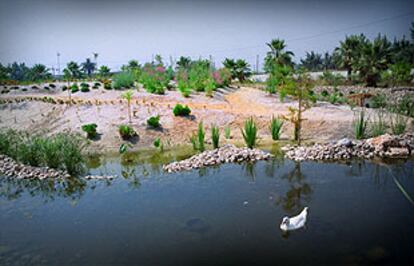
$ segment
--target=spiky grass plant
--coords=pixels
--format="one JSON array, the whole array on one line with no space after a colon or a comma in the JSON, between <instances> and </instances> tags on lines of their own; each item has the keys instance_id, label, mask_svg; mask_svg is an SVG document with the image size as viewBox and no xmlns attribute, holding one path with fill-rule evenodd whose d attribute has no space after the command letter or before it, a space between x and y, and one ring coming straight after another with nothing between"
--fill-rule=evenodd
<instances>
[{"instance_id":1,"label":"spiky grass plant","mask_svg":"<svg viewBox=\"0 0 414 266\"><path fill-rule=\"evenodd\" d=\"M211 129L211 136L214 149L215 149L219 148L219 143L220 135L219 128L216 126L212 126Z\"/></svg>"},{"instance_id":2,"label":"spiky grass plant","mask_svg":"<svg viewBox=\"0 0 414 266\"><path fill-rule=\"evenodd\" d=\"M273 140L275 140L275 141L280 139L281 131L284 121L278 118L275 118L273 115L272 117L269 129L270 129L271 135Z\"/></svg>"},{"instance_id":3,"label":"spiky grass plant","mask_svg":"<svg viewBox=\"0 0 414 266\"><path fill-rule=\"evenodd\" d=\"M373 137L376 137L385 134L387 130L387 126L386 122L384 118L384 114L381 110L380 112L378 112L376 117L371 126L371 133Z\"/></svg>"},{"instance_id":4,"label":"spiky grass plant","mask_svg":"<svg viewBox=\"0 0 414 266\"><path fill-rule=\"evenodd\" d=\"M205 149L204 141L205 139L205 133L202 122L201 121L198 125L198 129L196 134L194 134L190 137L190 141L192 144L194 150L197 150L203 152Z\"/></svg>"},{"instance_id":5,"label":"spiky grass plant","mask_svg":"<svg viewBox=\"0 0 414 266\"><path fill-rule=\"evenodd\" d=\"M227 125L224 129L224 135L226 139L230 139L231 137L231 128L228 126Z\"/></svg>"},{"instance_id":6,"label":"spiky grass plant","mask_svg":"<svg viewBox=\"0 0 414 266\"><path fill-rule=\"evenodd\" d=\"M396 114L394 118L392 115L390 119L391 121L391 129L393 134L398 135L402 134L405 132L408 120L409 119L400 114Z\"/></svg>"},{"instance_id":7,"label":"spiky grass plant","mask_svg":"<svg viewBox=\"0 0 414 266\"><path fill-rule=\"evenodd\" d=\"M244 130L242 129L241 131L245 142L247 147L251 149L255 147L256 146L257 136L257 127L253 117L251 117L245 121L244 126Z\"/></svg>"},{"instance_id":8,"label":"spiky grass plant","mask_svg":"<svg viewBox=\"0 0 414 266\"><path fill-rule=\"evenodd\" d=\"M355 118L353 123L355 138L358 139L362 139L366 137L367 131L367 126L368 122L366 117L365 116L365 112L366 111L362 110L361 111L356 119Z\"/></svg>"}]
</instances>

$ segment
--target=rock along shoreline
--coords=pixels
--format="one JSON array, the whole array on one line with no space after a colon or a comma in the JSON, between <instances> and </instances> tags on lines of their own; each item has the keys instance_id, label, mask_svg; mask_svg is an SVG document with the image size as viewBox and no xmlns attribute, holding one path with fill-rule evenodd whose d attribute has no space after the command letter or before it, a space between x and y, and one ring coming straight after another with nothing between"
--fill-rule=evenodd
<instances>
[{"instance_id":1,"label":"rock along shoreline","mask_svg":"<svg viewBox=\"0 0 414 266\"><path fill-rule=\"evenodd\" d=\"M316 144L307 147L301 146L286 146L281 149L285 152L285 158L297 161L312 160L328 161L343 160L347 160L352 158L373 159L374 157L385 158L407 158L414 155L414 134L409 133L402 135L391 135L387 134L377 137L364 140L358 140L342 139L338 141L324 144Z\"/></svg>"},{"instance_id":2,"label":"rock along shoreline","mask_svg":"<svg viewBox=\"0 0 414 266\"><path fill-rule=\"evenodd\" d=\"M273 155L258 149L240 148L230 144L227 144L217 149L202 152L202 153L195 155L185 160L180 161L171 163L163 166L163 170L169 173L184 171L218 165L225 163L243 162L247 161L250 162L254 162L260 160L267 160L273 157Z\"/></svg>"}]
</instances>

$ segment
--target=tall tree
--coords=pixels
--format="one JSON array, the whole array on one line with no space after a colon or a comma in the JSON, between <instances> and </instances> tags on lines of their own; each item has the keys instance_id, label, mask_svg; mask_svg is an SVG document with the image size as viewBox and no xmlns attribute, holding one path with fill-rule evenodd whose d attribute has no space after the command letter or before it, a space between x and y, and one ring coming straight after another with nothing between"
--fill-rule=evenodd
<instances>
[{"instance_id":1,"label":"tall tree","mask_svg":"<svg viewBox=\"0 0 414 266\"><path fill-rule=\"evenodd\" d=\"M241 59L237 59L237 60L226 58L223 62L224 67L230 71L232 79L233 79L237 78L240 82L244 82L247 77L251 75L251 70L249 65L245 60Z\"/></svg>"},{"instance_id":2,"label":"tall tree","mask_svg":"<svg viewBox=\"0 0 414 266\"><path fill-rule=\"evenodd\" d=\"M294 55L294 53L290 51L285 50L287 46L286 45L284 40L280 39L273 39L270 43L266 43L266 44L270 49L271 50L267 52L267 54L265 58L265 65L264 67L266 72L270 72L271 71L274 64L283 65L293 66L293 63L292 58Z\"/></svg>"},{"instance_id":3,"label":"tall tree","mask_svg":"<svg viewBox=\"0 0 414 266\"><path fill-rule=\"evenodd\" d=\"M88 76L92 76L90 75L95 71L96 67L96 63L92 62L89 57L88 59L87 57L86 61L81 64L83 72L84 71Z\"/></svg>"},{"instance_id":4,"label":"tall tree","mask_svg":"<svg viewBox=\"0 0 414 266\"><path fill-rule=\"evenodd\" d=\"M354 59L352 63L354 69L358 71L361 79L365 81L366 85L375 87L380 77L381 71L386 70L388 67L392 59L391 44L385 36L378 35L373 42L366 42L361 49L360 57Z\"/></svg>"},{"instance_id":5,"label":"tall tree","mask_svg":"<svg viewBox=\"0 0 414 266\"><path fill-rule=\"evenodd\" d=\"M72 61L70 61L67 65L66 70L67 76L71 78L72 79L79 79L83 76L79 66L76 62Z\"/></svg>"},{"instance_id":6,"label":"tall tree","mask_svg":"<svg viewBox=\"0 0 414 266\"><path fill-rule=\"evenodd\" d=\"M35 64L30 70L30 74L29 74L31 82L32 81L42 81L51 78L51 74L46 66L42 64Z\"/></svg>"},{"instance_id":7,"label":"tall tree","mask_svg":"<svg viewBox=\"0 0 414 266\"><path fill-rule=\"evenodd\" d=\"M15 62L8 66L8 68L9 76L11 80L21 81L28 80L29 78L30 72L30 68L29 68L24 64L26 63L19 63Z\"/></svg>"},{"instance_id":8,"label":"tall tree","mask_svg":"<svg viewBox=\"0 0 414 266\"><path fill-rule=\"evenodd\" d=\"M353 71L354 71L352 63L359 58L361 49L368 41L364 34L358 35L351 35L346 37L345 40L340 42L340 46L335 49L335 53L337 53L338 59L339 67L347 71L347 77L349 80Z\"/></svg>"},{"instance_id":9,"label":"tall tree","mask_svg":"<svg viewBox=\"0 0 414 266\"><path fill-rule=\"evenodd\" d=\"M188 70L190 66L192 61L190 57L187 57L181 56L177 62L176 63L176 69L179 70Z\"/></svg>"},{"instance_id":10,"label":"tall tree","mask_svg":"<svg viewBox=\"0 0 414 266\"><path fill-rule=\"evenodd\" d=\"M318 71L323 69L323 62L322 55L313 51L309 52L311 53L307 52L305 58L300 60L301 64L301 66L305 68L310 71Z\"/></svg>"},{"instance_id":11,"label":"tall tree","mask_svg":"<svg viewBox=\"0 0 414 266\"><path fill-rule=\"evenodd\" d=\"M110 68L108 66L102 65L101 65L98 71L100 77L106 78L107 77L110 75Z\"/></svg>"}]
</instances>

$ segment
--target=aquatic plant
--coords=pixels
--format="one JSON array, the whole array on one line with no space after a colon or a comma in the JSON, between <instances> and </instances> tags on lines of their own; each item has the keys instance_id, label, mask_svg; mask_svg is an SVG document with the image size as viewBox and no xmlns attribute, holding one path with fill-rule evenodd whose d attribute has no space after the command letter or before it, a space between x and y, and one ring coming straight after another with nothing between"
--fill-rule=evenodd
<instances>
[{"instance_id":1,"label":"aquatic plant","mask_svg":"<svg viewBox=\"0 0 414 266\"><path fill-rule=\"evenodd\" d=\"M147 120L147 125L154 128L159 128L160 126L160 117L158 114L157 116L153 116L148 119Z\"/></svg>"},{"instance_id":2,"label":"aquatic plant","mask_svg":"<svg viewBox=\"0 0 414 266\"><path fill-rule=\"evenodd\" d=\"M180 104L176 104L174 108L173 109L173 114L176 116L186 116L190 115L191 111L191 109L186 105L184 106Z\"/></svg>"},{"instance_id":3,"label":"aquatic plant","mask_svg":"<svg viewBox=\"0 0 414 266\"><path fill-rule=\"evenodd\" d=\"M220 135L219 128L216 126L212 126L211 129L211 137L214 149L220 148L219 147L219 143Z\"/></svg>"},{"instance_id":4,"label":"aquatic plant","mask_svg":"<svg viewBox=\"0 0 414 266\"><path fill-rule=\"evenodd\" d=\"M374 137L379 136L385 134L387 129L387 125L385 120L383 111L379 111L376 116L376 117L371 126L371 135Z\"/></svg>"},{"instance_id":5,"label":"aquatic plant","mask_svg":"<svg viewBox=\"0 0 414 266\"><path fill-rule=\"evenodd\" d=\"M409 119L400 114L396 114L394 118L394 116L391 116L390 121L391 119L391 129L393 134L398 135L402 134L405 132L408 120Z\"/></svg>"},{"instance_id":6,"label":"aquatic plant","mask_svg":"<svg viewBox=\"0 0 414 266\"><path fill-rule=\"evenodd\" d=\"M120 96L123 98L127 100L127 109L129 121L130 124L132 122L131 111L131 102L134 91L133 90L129 90L125 92Z\"/></svg>"},{"instance_id":7,"label":"aquatic plant","mask_svg":"<svg viewBox=\"0 0 414 266\"><path fill-rule=\"evenodd\" d=\"M123 89L127 88L126 89L133 87L134 83L134 77L132 73L128 72L120 72L113 77L112 82L112 87L117 90Z\"/></svg>"},{"instance_id":8,"label":"aquatic plant","mask_svg":"<svg viewBox=\"0 0 414 266\"><path fill-rule=\"evenodd\" d=\"M270 127L269 127L273 141L274 139L275 141L280 139L281 131L284 121L278 118L275 118L273 115L270 123Z\"/></svg>"},{"instance_id":9,"label":"aquatic plant","mask_svg":"<svg viewBox=\"0 0 414 266\"><path fill-rule=\"evenodd\" d=\"M356 118L354 118L353 125L355 137L357 139L362 139L366 137L367 132L367 126L368 122L365 116L365 111L362 109L359 113L358 117Z\"/></svg>"},{"instance_id":10,"label":"aquatic plant","mask_svg":"<svg viewBox=\"0 0 414 266\"><path fill-rule=\"evenodd\" d=\"M127 125L120 125L118 129L119 131L120 136L124 139L128 139L132 137L136 136L136 132L135 131L131 126Z\"/></svg>"},{"instance_id":11,"label":"aquatic plant","mask_svg":"<svg viewBox=\"0 0 414 266\"><path fill-rule=\"evenodd\" d=\"M224 129L224 134L226 139L230 139L231 137L231 128L228 126L227 125Z\"/></svg>"},{"instance_id":12,"label":"aquatic plant","mask_svg":"<svg viewBox=\"0 0 414 266\"><path fill-rule=\"evenodd\" d=\"M196 135L194 132L193 134L190 138L190 143L191 141L194 150L197 150L203 152L205 149L204 141L205 137L205 134L202 121L198 123L198 129Z\"/></svg>"},{"instance_id":13,"label":"aquatic plant","mask_svg":"<svg viewBox=\"0 0 414 266\"><path fill-rule=\"evenodd\" d=\"M253 118L254 117L251 117L245 121L244 124L244 130L240 130L242 134L247 147L250 148L250 149L255 147L258 135L257 137L257 129L256 124Z\"/></svg>"},{"instance_id":14,"label":"aquatic plant","mask_svg":"<svg viewBox=\"0 0 414 266\"><path fill-rule=\"evenodd\" d=\"M89 124L86 124L81 127L83 131L87 133L87 138L91 139L96 137L97 133L97 124L93 123Z\"/></svg>"}]
</instances>

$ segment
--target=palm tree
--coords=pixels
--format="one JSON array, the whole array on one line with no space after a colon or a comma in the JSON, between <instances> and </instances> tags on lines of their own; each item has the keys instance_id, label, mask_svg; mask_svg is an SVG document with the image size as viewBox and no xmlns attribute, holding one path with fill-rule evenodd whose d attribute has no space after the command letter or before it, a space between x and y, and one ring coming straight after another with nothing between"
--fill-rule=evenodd
<instances>
[{"instance_id":1,"label":"palm tree","mask_svg":"<svg viewBox=\"0 0 414 266\"><path fill-rule=\"evenodd\" d=\"M98 65L97 60L97 59L99 55L97 52L93 52L93 55L95 63L96 69Z\"/></svg>"},{"instance_id":2,"label":"palm tree","mask_svg":"<svg viewBox=\"0 0 414 266\"><path fill-rule=\"evenodd\" d=\"M96 63L92 62L89 57L88 59L87 57L86 61L81 64L82 65L82 69L88 76L92 76L90 75L95 71L96 67Z\"/></svg>"},{"instance_id":3,"label":"palm tree","mask_svg":"<svg viewBox=\"0 0 414 266\"><path fill-rule=\"evenodd\" d=\"M329 52L325 52L322 62L323 69L326 71L331 69L335 69L336 68L335 63L334 56L330 55L330 53Z\"/></svg>"},{"instance_id":4,"label":"palm tree","mask_svg":"<svg viewBox=\"0 0 414 266\"><path fill-rule=\"evenodd\" d=\"M381 71L386 70L391 62L392 56L391 44L385 36L378 35L373 42L367 41L363 46L359 57L354 59L352 63L355 69L355 70L359 71L359 76L365 81L367 86L371 86L375 87L380 76Z\"/></svg>"},{"instance_id":5,"label":"palm tree","mask_svg":"<svg viewBox=\"0 0 414 266\"><path fill-rule=\"evenodd\" d=\"M340 46L335 49L335 53L337 53L339 61L339 67L347 70L347 78L350 79L352 71L354 71L352 63L354 61L358 58L362 47L366 44L368 40L366 39L365 35L362 34L358 35L351 35L346 37L345 40L340 42Z\"/></svg>"},{"instance_id":6,"label":"palm tree","mask_svg":"<svg viewBox=\"0 0 414 266\"><path fill-rule=\"evenodd\" d=\"M83 76L79 66L76 62L72 61L68 63L66 69L65 67L67 75L72 79L79 79Z\"/></svg>"},{"instance_id":7,"label":"palm tree","mask_svg":"<svg viewBox=\"0 0 414 266\"><path fill-rule=\"evenodd\" d=\"M41 64L36 64L31 68L30 73L30 79L33 81L38 81L45 80L51 78L51 75L48 68L45 65Z\"/></svg>"},{"instance_id":8,"label":"palm tree","mask_svg":"<svg viewBox=\"0 0 414 266\"><path fill-rule=\"evenodd\" d=\"M229 70L231 74L231 78L233 79L237 78L237 75L235 71L236 65L236 61L234 59L224 58L226 59L222 62L224 67Z\"/></svg>"},{"instance_id":9,"label":"palm tree","mask_svg":"<svg viewBox=\"0 0 414 266\"><path fill-rule=\"evenodd\" d=\"M129 119L129 123L131 123L132 122L131 117L131 102L134 91L133 90L129 90L125 92L120 96L123 98L127 100L128 114Z\"/></svg>"},{"instance_id":10,"label":"palm tree","mask_svg":"<svg viewBox=\"0 0 414 266\"><path fill-rule=\"evenodd\" d=\"M322 55L313 51L309 52L311 53L307 52L306 53L305 59L301 59L300 61L302 66L310 71L318 71L322 69L323 67L323 62Z\"/></svg>"},{"instance_id":11,"label":"palm tree","mask_svg":"<svg viewBox=\"0 0 414 266\"><path fill-rule=\"evenodd\" d=\"M189 68L191 63L191 59L192 58L188 57L181 56L177 62L176 63L176 69L185 69L185 70Z\"/></svg>"},{"instance_id":12,"label":"palm tree","mask_svg":"<svg viewBox=\"0 0 414 266\"><path fill-rule=\"evenodd\" d=\"M104 65L103 65L99 68L98 73L99 71L99 76L104 77L104 78L109 76L110 72L110 68Z\"/></svg>"},{"instance_id":13,"label":"palm tree","mask_svg":"<svg viewBox=\"0 0 414 266\"><path fill-rule=\"evenodd\" d=\"M294 53L290 51L286 51L285 48L287 47L284 40L280 39L273 39L270 43L266 43L266 44L270 49L265 58L265 70L266 72L270 72L272 68L272 65L275 64L293 66L293 63L292 58L294 55Z\"/></svg>"},{"instance_id":14,"label":"palm tree","mask_svg":"<svg viewBox=\"0 0 414 266\"><path fill-rule=\"evenodd\" d=\"M246 77L250 76L251 73L249 64L244 60L242 59L238 59L235 63L235 69L234 71L236 76L240 82L244 82L246 78Z\"/></svg>"}]
</instances>

